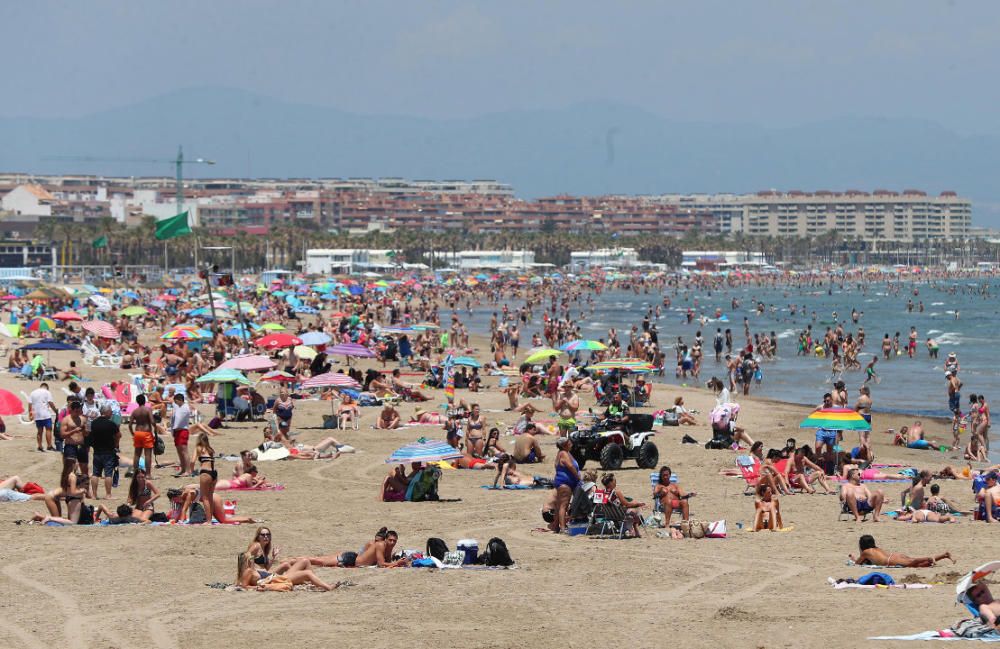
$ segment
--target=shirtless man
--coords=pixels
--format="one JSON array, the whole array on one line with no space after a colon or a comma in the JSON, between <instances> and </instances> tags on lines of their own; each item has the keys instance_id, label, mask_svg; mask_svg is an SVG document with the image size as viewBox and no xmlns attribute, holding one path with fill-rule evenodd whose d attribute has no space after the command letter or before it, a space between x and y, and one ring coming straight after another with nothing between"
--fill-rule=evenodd
<instances>
[{"instance_id":1,"label":"shirtless man","mask_svg":"<svg viewBox=\"0 0 1000 649\"><path fill-rule=\"evenodd\" d=\"M517 436L512 455L515 461L519 463L538 463L543 461L545 457L541 450L540 444L532 433L527 431L524 434ZM537 431L533 423L531 430Z\"/></svg>"},{"instance_id":2,"label":"shirtless man","mask_svg":"<svg viewBox=\"0 0 1000 649\"><path fill-rule=\"evenodd\" d=\"M79 464L81 474L79 483L84 491L89 487L89 476L88 471L89 459L85 443L86 431L86 421L83 415L83 402L76 399L71 399L68 404L68 413L60 422L60 435L64 441L63 454L63 478L74 471L75 465Z\"/></svg>"},{"instance_id":3,"label":"shirtless man","mask_svg":"<svg viewBox=\"0 0 1000 649\"><path fill-rule=\"evenodd\" d=\"M861 522L863 514L871 512L873 521L878 522L881 508L884 503L884 493L880 490L871 491L861 483L860 471L856 468L848 471L848 483L842 485L840 497L841 501L847 504L848 510L855 516L855 522Z\"/></svg>"},{"instance_id":4,"label":"shirtless man","mask_svg":"<svg viewBox=\"0 0 1000 649\"><path fill-rule=\"evenodd\" d=\"M956 422L960 416L961 394L962 383L952 371L946 371L945 375L947 383L947 388L949 409L953 414Z\"/></svg>"},{"instance_id":5,"label":"shirtless man","mask_svg":"<svg viewBox=\"0 0 1000 649\"><path fill-rule=\"evenodd\" d=\"M918 472L919 480L901 493L901 499L903 507L908 506L915 510L924 508L925 494L925 488L929 485L932 480L933 476L931 471L925 469Z\"/></svg>"},{"instance_id":6,"label":"shirtless man","mask_svg":"<svg viewBox=\"0 0 1000 649\"><path fill-rule=\"evenodd\" d=\"M552 398L553 407L559 415L558 426L560 436L566 436L571 432L575 430L577 423L575 418L580 406L580 401L578 395L574 392L572 381L566 381Z\"/></svg>"},{"instance_id":7,"label":"shirtless man","mask_svg":"<svg viewBox=\"0 0 1000 649\"><path fill-rule=\"evenodd\" d=\"M138 468L140 458L144 453L147 479L153 479L152 471L155 466L152 459L155 440L153 432L153 415L151 410L146 404L146 395L137 395L136 400L138 407L134 409L130 417L129 429L133 439L134 453L133 466Z\"/></svg>"},{"instance_id":8,"label":"shirtless man","mask_svg":"<svg viewBox=\"0 0 1000 649\"><path fill-rule=\"evenodd\" d=\"M405 557L395 561L392 560L392 553L398 539L397 532L382 528L377 532L373 541L367 542L360 553L348 551L333 555L327 555L308 558L312 567L359 567L374 566L390 568L408 565L408 561Z\"/></svg>"},{"instance_id":9,"label":"shirtless man","mask_svg":"<svg viewBox=\"0 0 1000 649\"><path fill-rule=\"evenodd\" d=\"M994 599L986 583L978 582L966 591L966 595L978 611L982 621L991 625L997 626L1000 621L1000 603Z\"/></svg>"},{"instance_id":10,"label":"shirtless man","mask_svg":"<svg viewBox=\"0 0 1000 649\"><path fill-rule=\"evenodd\" d=\"M931 567L943 559L948 559L955 563L949 552L934 556L913 558L898 552L887 552L877 546L874 539L871 535L862 535L859 540L860 554L856 557L851 554L847 555L853 562L859 565L867 565L887 567L896 566L911 568L918 568Z\"/></svg>"},{"instance_id":11,"label":"shirtless man","mask_svg":"<svg viewBox=\"0 0 1000 649\"><path fill-rule=\"evenodd\" d=\"M375 428L378 429L389 430L398 428L400 425L401 418L399 413L391 403L386 402L379 414Z\"/></svg>"}]
</instances>

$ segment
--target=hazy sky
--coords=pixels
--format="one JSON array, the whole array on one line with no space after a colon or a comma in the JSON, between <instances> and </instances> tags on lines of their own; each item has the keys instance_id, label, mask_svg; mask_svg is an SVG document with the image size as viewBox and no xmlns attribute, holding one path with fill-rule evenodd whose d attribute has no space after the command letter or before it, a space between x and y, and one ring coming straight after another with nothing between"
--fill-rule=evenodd
<instances>
[{"instance_id":1,"label":"hazy sky","mask_svg":"<svg viewBox=\"0 0 1000 649\"><path fill-rule=\"evenodd\" d=\"M879 0L874 2L789 0L707 0L642 2L583 0L556 2L297 1L209 0L56 2L33 0L0 3L0 53L5 61L0 116L75 116L118 106L190 86L230 86L299 102L327 105L364 113L398 113L434 117L459 117L512 109L557 107L584 101L608 101L635 105L670 118L783 125L855 114L930 119L963 133L1000 133L1000 0Z\"/></svg>"}]
</instances>

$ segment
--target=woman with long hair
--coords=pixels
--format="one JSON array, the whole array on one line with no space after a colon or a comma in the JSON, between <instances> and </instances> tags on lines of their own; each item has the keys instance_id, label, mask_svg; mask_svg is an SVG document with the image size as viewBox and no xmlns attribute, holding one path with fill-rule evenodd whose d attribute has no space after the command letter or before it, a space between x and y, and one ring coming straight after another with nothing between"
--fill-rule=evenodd
<instances>
[{"instance_id":1,"label":"woman with long hair","mask_svg":"<svg viewBox=\"0 0 1000 649\"><path fill-rule=\"evenodd\" d=\"M160 492L152 482L148 480L144 469L138 468L135 472L130 483L127 500L127 504L133 508L133 516L144 522L149 522L154 512L153 502L160 496Z\"/></svg>"},{"instance_id":2,"label":"woman with long hair","mask_svg":"<svg viewBox=\"0 0 1000 649\"><path fill-rule=\"evenodd\" d=\"M196 456L199 464L199 475L200 501L205 509L206 517L206 524L211 524L214 513L213 508L215 486L218 480L218 473L215 467L215 452L210 443L208 435L204 432L198 435L197 442L192 457L192 467Z\"/></svg>"}]
</instances>

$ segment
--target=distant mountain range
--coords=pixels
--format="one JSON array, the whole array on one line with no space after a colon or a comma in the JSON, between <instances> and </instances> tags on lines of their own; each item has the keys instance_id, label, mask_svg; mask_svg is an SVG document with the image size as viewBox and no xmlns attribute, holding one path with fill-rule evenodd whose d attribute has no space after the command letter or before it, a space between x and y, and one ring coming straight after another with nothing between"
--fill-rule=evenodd
<instances>
[{"instance_id":1,"label":"distant mountain range","mask_svg":"<svg viewBox=\"0 0 1000 649\"><path fill-rule=\"evenodd\" d=\"M214 158L216 167L191 167L191 176L276 177L403 177L413 179L495 179L512 184L519 196L534 197L565 193L576 194L753 191L764 189L922 189L933 193L950 188L976 201L974 220L981 224L1000 224L1000 186L995 182L1000 164L1000 136L962 137L934 123L906 119L846 118L778 129L745 124L675 122L634 107L605 103L578 104L557 110L519 111L490 114L471 119L434 120L404 116L406 106L386 107L398 114L357 114L229 89L204 88L183 90L121 108L73 119L0 118L0 170L42 173L101 173L117 175L172 174L171 166L123 162L83 162L50 159L59 156L90 156L102 158L171 158L182 143L188 156Z\"/></svg>"}]
</instances>

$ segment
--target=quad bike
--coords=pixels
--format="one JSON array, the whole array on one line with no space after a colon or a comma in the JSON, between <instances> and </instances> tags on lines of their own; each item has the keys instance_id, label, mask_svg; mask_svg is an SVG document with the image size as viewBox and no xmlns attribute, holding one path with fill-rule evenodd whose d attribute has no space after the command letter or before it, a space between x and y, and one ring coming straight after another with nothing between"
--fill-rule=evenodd
<instances>
[{"instance_id":1,"label":"quad bike","mask_svg":"<svg viewBox=\"0 0 1000 649\"><path fill-rule=\"evenodd\" d=\"M619 427L611 427L605 422L599 422L589 429L573 431L570 436L573 445L571 452L581 469L588 460L599 461L603 470L618 470L625 459L634 459L639 468L655 468L659 461L659 452L652 439L655 434L652 430L652 415L633 414L631 418L629 432L624 431Z\"/></svg>"}]
</instances>

